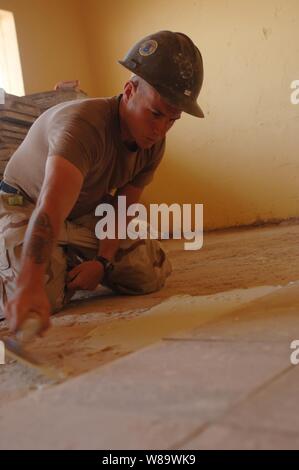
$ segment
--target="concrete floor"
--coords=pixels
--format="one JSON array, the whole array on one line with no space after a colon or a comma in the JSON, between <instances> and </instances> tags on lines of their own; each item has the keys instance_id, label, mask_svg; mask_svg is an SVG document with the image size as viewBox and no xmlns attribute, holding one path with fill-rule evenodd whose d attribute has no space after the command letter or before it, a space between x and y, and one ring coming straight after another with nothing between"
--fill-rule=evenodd
<instances>
[{"instance_id":1,"label":"concrete floor","mask_svg":"<svg viewBox=\"0 0 299 470\"><path fill-rule=\"evenodd\" d=\"M1 425L0 448L107 449L299 449L299 427L297 398L299 382L299 368L290 364L290 342L299 338L299 265L296 261L298 252L299 225L283 225L205 234L203 248L197 252L183 252L181 241L164 242L173 264L174 272L163 290L153 295L136 297L116 296L106 291L100 297L72 302L70 307L53 318L53 326L45 337L31 346L30 352L41 361L64 374L64 378L57 384L33 370L11 361L0 367L0 415ZM2 336L8 332L3 321L0 330Z\"/></svg>"}]
</instances>

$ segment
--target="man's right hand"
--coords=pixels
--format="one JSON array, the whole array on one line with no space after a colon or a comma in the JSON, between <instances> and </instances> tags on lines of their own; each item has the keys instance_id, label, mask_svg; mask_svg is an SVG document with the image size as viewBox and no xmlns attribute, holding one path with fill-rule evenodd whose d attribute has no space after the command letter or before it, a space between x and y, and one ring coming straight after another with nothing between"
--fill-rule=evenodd
<instances>
[{"instance_id":1,"label":"man's right hand","mask_svg":"<svg viewBox=\"0 0 299 470\"><path fill-rule=\"evenodd\" d=\"M8 321L9 327L12 332L16 332L27 318L29 318L32 312L40 316L42 323L42 331L46 330L50 325L50 304L45 290L43 286L38 287L32 286L31 288L27 287L18 287L15 293L5 305L5 316Z\"/></svg>"}]
</instances>

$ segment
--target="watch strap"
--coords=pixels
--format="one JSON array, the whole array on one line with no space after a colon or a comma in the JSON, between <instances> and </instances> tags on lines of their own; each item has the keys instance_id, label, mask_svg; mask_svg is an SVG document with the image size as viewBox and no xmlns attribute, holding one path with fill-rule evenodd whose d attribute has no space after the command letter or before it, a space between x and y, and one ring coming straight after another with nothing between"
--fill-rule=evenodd
<instances>
[{"instance_id":1,"label":"watch strap","mask_svg":"<svg viewBox=\"0 0 299 470\"><path fill-rule=\"evenodd\" d=\"M104 257L100 255L96 255L94 259L96 261L98 261L103 265L104 269L105 272L113 268L113 265L111 261Z\"/></svg>"}]
</instances>

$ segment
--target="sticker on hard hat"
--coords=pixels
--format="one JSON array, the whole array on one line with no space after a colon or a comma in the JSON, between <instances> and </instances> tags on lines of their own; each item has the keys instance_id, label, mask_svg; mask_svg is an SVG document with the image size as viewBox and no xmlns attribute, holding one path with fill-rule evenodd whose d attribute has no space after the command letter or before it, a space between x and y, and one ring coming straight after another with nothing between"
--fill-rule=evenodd
<instances>
[{"instance_id":1,"label":"sticker on hard hat","mask_svg":"<svg viewBox=\"0 0 299 470\"><path fill-rule=\"evenodd\" d=\"M157 50L158 46L158 45L157 41L153 40L148 40L143 43L142 44L139 49L139 54L142 56L147 56L151 55Z\"/></svg>"}]
</instances>

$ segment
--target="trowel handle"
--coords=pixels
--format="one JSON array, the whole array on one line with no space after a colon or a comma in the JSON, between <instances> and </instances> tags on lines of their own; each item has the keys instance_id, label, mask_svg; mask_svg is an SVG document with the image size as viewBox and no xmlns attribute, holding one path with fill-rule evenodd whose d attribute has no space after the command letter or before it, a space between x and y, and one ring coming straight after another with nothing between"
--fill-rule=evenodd
<instances>
[{"instance_id":1,"label":"trowel handle","mask_svg":"<svg viewBox=\"0 0 299 470\"><path fill-rule=\"evenodd\" d=\"M25 343L29 342L33 339L41 332L42 328L42 322L41 318L38 314L34 312L30 312L30 314L26 320L22 323L19 329L16 334L17 336L18 341Z\"/></svg>"}]
</instances>

